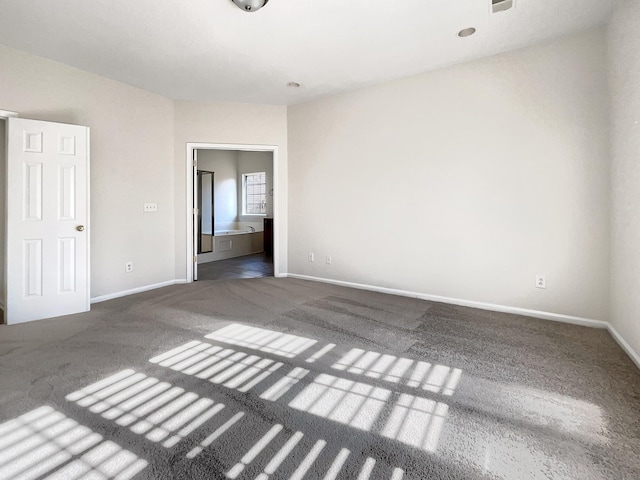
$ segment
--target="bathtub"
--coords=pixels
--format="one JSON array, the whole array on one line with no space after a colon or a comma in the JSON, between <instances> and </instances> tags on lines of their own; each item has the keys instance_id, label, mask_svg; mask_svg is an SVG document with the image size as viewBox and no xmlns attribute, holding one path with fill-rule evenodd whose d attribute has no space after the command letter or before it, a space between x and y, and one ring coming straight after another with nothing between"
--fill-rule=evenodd
<instances>
[{"instance_id":1,"label":"bathtub","mask_svg":"<svg viewBox=\"0 0 640 480\"><path fill-rule=\"evenodd\" d=\"M235 229L237 230L218 230L214 231L214 236L233 235L256 233L255 230L245 229L246 230L241 230Z\"/></svg>"},{"instance_id":2,"label":"bathtub","mask_svg":"<svg viewBox=\"0 0 640 480\"><path fill-rule=\"evenodd\" d=\"M204 253L197 255L197 263L204 263L247 255L264 251L263 232L253 230L249 227L240 225L235 228L221 229L215 230L212 240L212 245L213 251L208 253ZM235 227L232 223L229 227Z\"/></svg>"}]
</instances>

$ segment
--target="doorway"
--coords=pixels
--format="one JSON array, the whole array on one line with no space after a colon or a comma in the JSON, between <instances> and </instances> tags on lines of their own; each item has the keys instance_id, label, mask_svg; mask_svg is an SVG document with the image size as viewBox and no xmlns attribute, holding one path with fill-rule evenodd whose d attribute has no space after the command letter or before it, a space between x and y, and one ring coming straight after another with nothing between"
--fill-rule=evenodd
<instances>
[{"instance_id":1,"label":"doorway","mask_svg":"<svg viewBox=\"0 0 640 480\"><path fill-rule=\"evenodd\" d=\"M244 278L252 278L277 275L278 256L277 219L278 192L277 183L277 146L187 143L187 281Z\"/></svg>"}]
</instances>

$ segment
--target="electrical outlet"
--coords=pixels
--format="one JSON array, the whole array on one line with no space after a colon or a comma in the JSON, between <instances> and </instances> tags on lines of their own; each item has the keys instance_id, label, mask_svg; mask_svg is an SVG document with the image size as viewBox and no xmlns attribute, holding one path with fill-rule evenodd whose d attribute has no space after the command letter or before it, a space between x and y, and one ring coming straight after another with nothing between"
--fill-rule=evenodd
<instances>
[{"instance_id":1,"label":"electrical outlet","mask_svg":"<svg viewBox=\"0 0 640 480\"><path fill-rule=\"evenodd\" d=\"M326 264L331 265L332 261L332 259L330 255L326 255Z\"/></svg>"},{"instance_id":2,"label":"electrical outlet","mask_svg":"<svg viewBox=\"0 0 640 480\"><path fill-rule=\"evenodd\" d=\"M133 270L133 263L131 262L126 262L125 265L125 272L127 273L131 273Z\"/></svg>"},{"instance_id":3,"label":"electrical outlet","mask_svg":"<svg viewBox=\"0 0 640 480\"><path fill-rule=\"evenodd\" d=\"M314 253L310 253L312 252L308 253L308 261L310 262L314 262L315 258L314 260Z\"/></svg>"},{"instance_id":4,"label":"electrical outlet","mask_svg":"<svg viewBox=\"0 0 640 480\"><path fill-rule=\"evenodd\" d=\"M536 288L545 289L546 289L546 276L541 274L537 274L539 275L536 275L536 282L535 284Z\"/></svg>"},{"instance_id":5,"label":"electrical outlet","mask_svg":"<svg viewBox=\"0 0 640 480\"><path fill-rule=\"evenodd\" d=\"M145 213L152 212L156 212L158 208L157 207L157 203L144 203L144 211Z\"/></svg>"}]
</instances>

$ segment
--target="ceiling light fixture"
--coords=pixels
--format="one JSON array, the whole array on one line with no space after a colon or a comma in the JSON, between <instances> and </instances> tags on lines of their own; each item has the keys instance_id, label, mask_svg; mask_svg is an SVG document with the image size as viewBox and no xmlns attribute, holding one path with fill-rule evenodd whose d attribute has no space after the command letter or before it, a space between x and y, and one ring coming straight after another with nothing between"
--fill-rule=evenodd
<instances>
[{"instance_id":1,"label":"ceiling light fixture","mask_svg":"<svg viewBox=\"0 0 640 480\"><path fill-rule=\"evenodd\" d=\"M287 85L289 87L296 88L300 87L300 83L291 81L293 82L288 82Z\"/></svg>"},{"instance_id":2,"label":"ceiling light fixture","mask_svg":"<svg viewBox=\"0 0 640 480\"><path fill-rule=\"evenodd\" d=\"M458 36L462 38L471 36L472 35L476 32L476 29L472 27L468 28L466 28L462 30L458 33Z\"/></svg>"},{"instance_id":3,"label":"ceiling light fixture","mask_svg":"<svg viewBox=\"0 0 640 480\"><path fill-rule=\"evenodd\" d=\"M243 10L249 12L254 12L260 9L267 4L269 0L232 0L234 4Z\"/></svg>"}]
</instances>

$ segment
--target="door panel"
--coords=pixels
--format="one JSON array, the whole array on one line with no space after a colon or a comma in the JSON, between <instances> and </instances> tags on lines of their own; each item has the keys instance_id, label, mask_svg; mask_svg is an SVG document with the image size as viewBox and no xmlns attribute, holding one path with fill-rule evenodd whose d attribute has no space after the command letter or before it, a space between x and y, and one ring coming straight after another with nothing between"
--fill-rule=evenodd
<instances>
[{"instance_id":1,"label":"door panel","mask_svg":"<svg viewBox=\"0 0 640 480\"><path fill-rule=\"evenodd\" d=\"M62 238L58 240L59 249L58 256L58 262L59 276L58 289L59 293L74 293L76 290L76 283L75 279L76 269L76 250L75 246L76 240L75 238Z\"/></svg>"},{"instance_id":2,"label":"door panel","mask_svg":"<svg viewBox=\"0 0 640 480\"><path fill-rule=\"evenodd\" d=\"M59 168L58 176L60 183L58 193L59 191L59 201L58 220L75 220L75 200L76 188L75 183L76 177L75 166L61 166Z\"/></svg>"},{"instance_id":3,"label":"door panel","mask_svg":"<svg viewBox=\"0 0 640 480\"><path fill-rule=\"evenodd\" d=\"M24 194L24 214L23 219L26 221L42 221L42 173L43 167L42 163L24 162L23 190Z\"/></svg>"},{"instance_id":4,"label":"door panel","mask_svg":"<svg viewBox=\"0 0 640 480\"><path fill-rule=\"evenodd\" d=\"M89 310L89 187L88 183L89 161L89 129L86 127L16 118L7 120L7 240L6 249L7 273L6 322L10 324L81 312Z\"/></svg>"},{"instance_id":5,"label":"door panel","mask_svg":"<svg viewBox=\"0 0 640 480\"><path fill-rule=\"evenodd\" d=\"M36 239L34 240L24 240L24 269L25 289L24 293L25 297L42 297L42 279L43 275L42 254L42 239Z\"/></svg>"}]
</instances>

